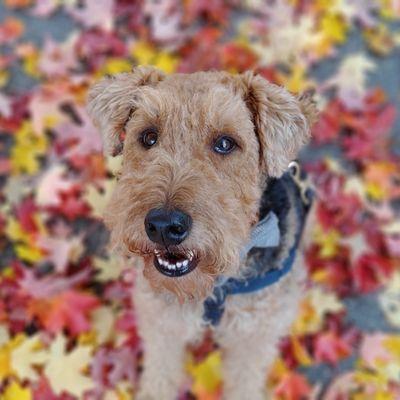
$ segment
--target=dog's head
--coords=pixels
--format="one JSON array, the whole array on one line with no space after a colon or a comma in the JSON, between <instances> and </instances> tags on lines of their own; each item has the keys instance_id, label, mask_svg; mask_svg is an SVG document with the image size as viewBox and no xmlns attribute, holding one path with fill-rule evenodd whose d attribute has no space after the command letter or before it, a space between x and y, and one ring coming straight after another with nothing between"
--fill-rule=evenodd
<instances>
[{"instance_id":1,"label":"dog's head","mask_svg":"<svg viewBox=\"0 0 400 400\"><path fill-rule=\"evenodd\" d=\"M222 72L202 72L191 74L175 74L167 76L152 67L139 67L132 72L103 79L90 90L88 107L92 118L103 134L106 151L114 155L122 152L123 160L122 171L111 200L106 210L105 221L111 232L111 241L125 251L141 255L145 261L144 274L155 289L173 291L180 299L204 297L212 287L215 277L222 273L234 274L239 266L239 252L248 239L251 227L257 221L260 198L267 176L280 176L309 137L310 125L316 113L313 103L307 96L298 97L250 72L240 75L233 75Z\"/></svg>"}]
</instances>

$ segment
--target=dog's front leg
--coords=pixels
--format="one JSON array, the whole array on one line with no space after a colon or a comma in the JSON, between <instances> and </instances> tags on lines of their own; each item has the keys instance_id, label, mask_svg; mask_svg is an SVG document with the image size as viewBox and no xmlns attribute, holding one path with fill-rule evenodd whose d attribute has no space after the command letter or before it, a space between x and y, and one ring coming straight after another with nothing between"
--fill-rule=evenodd
<instances>
[{"instance_id":1,"label":"dog's front leg","mask_svg":"<svg viewBox=\"0 0 400 400\"><path fill-rule=\"evenodd\" d=\"M134 293L134 299L138 322L138 328L143 344L144 351L143 372L140 379L139 390L135 400L176 400L184 378L184 361L186 345L193 330L189 323L184 323L180 306L176 303L168 304L161 298L153 293L146 283L139 278Z\"/></svg>"},{"instance_id":2,"label":"dog's front leg","mask_svg":"<svg viewBox=\"0 0 400 400\"><path fill-rule=\"evenodd\" d=\"M154 324L152 328L154 332L145 334L141 328L144 348L143 372L141 378L139 391L136 399L141 400L158 400L162 399L169 400L177 400L178 392L183 380L183 370L185 343L181 341L178 335L164 325Z\"/></svg>"},{"instance_id":3,"label":"dog's front leg","mask_svg":"<svg viewBox=\"0 0 400 400\"><path fill-rule=\"evenodd\" d=\"M266 381L268 371L277 353L276 341L266 343L265 337L257 337L257 335L239 335L234 337L230 335L224 336L219 342L221 346L223 354L223 380L224 378L223 397L224 400L266 400L270 398L267 394Z\"/></svg>"}]
</instances>

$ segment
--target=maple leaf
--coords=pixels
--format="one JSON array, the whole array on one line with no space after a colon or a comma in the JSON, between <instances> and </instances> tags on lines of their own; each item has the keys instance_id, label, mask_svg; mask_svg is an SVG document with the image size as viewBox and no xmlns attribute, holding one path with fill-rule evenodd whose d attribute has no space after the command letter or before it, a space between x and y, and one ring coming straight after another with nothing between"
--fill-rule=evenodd
<instances>
[{"instance_id":1,"label":"maple leaf","mask_svg":"<svg viewBox=\"0 0 400 400\"><path fill-rule=\"evenodd\" d=\"M84 374L91 361L92 348L89 346L77 346L71 351L67 353L67 338L63 335L59 333L49 347L49 359L44 369L44 373L50 383L53 390L56 395L60 395L64 392L69 393L79 398L83 398L84 393L94 388L94 382Z\"/></svg>"},{"instance_id":2,"label":"maple leaf","mask_svg":"<svg viewBox=\"0 0 400 400\"><path fill-rule=\"evenodd\" d=\"M145 65L149 64L154 66L168 73L175 72L177 66L178 60L172 53L160 50L156 48L151 44L146 42L138 41L133 46L131 52L132 55L136 60L139 65Z\"/></svg>"},{"instance_id":3,"label":"maple leaf","mask_svg":"<svg viewBox=\"0 0 400 400\"><path fill-rule=\"evenodd\" d=\"M31 122L25 121L15 135L16 142L11 151L11 166L13 173L18 174L22 173L33 174L39 170L40 166L39 157L44 155L48 145L48 142L45 136L38 136L34 134L33 128Z\"/></svg>"},{"instance_id":4,"label":"maple leaf","mask_svg":"<svg viewBox=\"0 0 400 400\"><path fill-rule=\"evenodd\" d=\"M393 265L390 259L374 254L363 254L358 260L352 270L355 288L362 293L367 293L377 289L390 277L393 270Z\"/></svg>"},{"instance_id":5,"label":"maple leaf","mask_svg":"<svg viewBox=\"0 0 400 400\"><path fill-rule=\"evenodd\" d=\"M274 391L275 395L280 399L285 400L300 400L305 398L309 398L311 391L311 387L304 376L298 373L294 372L287 372L277 386Z\"/></svg>"},{"instance_id":6,"label":"maple leaf","mask_svg":"<svg viewBox=\"0 0 400 400\"><path fill-rule=\"evenodd\" d=\"M65 166L60 164L55 164L46 170L42 176L37 186L36 193L36 203L41 206L48 206L52 205L56 206L60 204L60 199L59 194L63 191L67 191L73 186L73 181L65 177L66 171Z\"/></svg>"},{"instance_id":7,"label":"maple leaf","mask_svg":"<svg viewBox=\"0 0 400 400\"><path fill-rule=\"evenodd\" d=\"M47 76L52 77L57 77L64 76L67 74L77 66L77 62L74 48L76 39L76 35L73 35L63 43L53 41L51 37L47 36L45 39L38 63L38 69Z\"/></svg>"},{"instance_id":8,"label":"maple leaf","mask_svg":"<svg viewBox=\"0 0 400 400\"><path fill-rule=\"evenodd\" d=\"M89 213L90 209L89 207L81 197L81 187L77 185L73 185L68 191L64 191L60 193L61 203L57 206L52 206L48 208L56 214L63 215L70 220L73 220L80 216L85 217Z\"/></svg>"},{"instance_id":9,"label":"maple leaf","mask_svg":"<svg viewBox=\"0 0 400 400\"><path fill-rule=\"evenodd\" d=\"M198 32L181 50L182 57L177 68L178 72L193 72L197 70L221 69L222 63L219 56L221 46L218 41L221 37L221 33L218 29L207 27L205 27Z\"/></svg>"},{"instance_id":10,"label":"maple leaf","mask_svg":"<svg viewBox=\"0 0 400 400\"><path fill-rule=\"evenodd\" d=\"M196 364L191 360L186 367L190 375L193 377L194 381L192 389L193 393L200 398L206 398L202 396L205 396L214 392L220 386L221 382L221 356L220 352L214 351L207 356L204 360Z\"/></svg>"},{"instance_id":11,"label":"maple leaf","mask_svg":"<svg viewBox=\"0 0 400 400\"><path fill-rule=\"evenodd\" d=\"M183 10L179 3L173 0L174 1L152 2L145 2L143 9L143 13L146 19L149 20L150 30L152 40L164 44L168 43L177 46L183 42L189 33L188 30L183 28Z\"/></svg>"},{"instance_id":12,"label":"maple leaf","mask_svg":"<svg viewBox=\"0 0 400 400\"><path fill-rule=\"evenodd\" d=\"M65 272L68 262L73 262L77 261L83 252L84 248L82 242L82 237L78 236L70 239L44 236L38 238L37 242L41 249L42 249L46 252L46 256L43 259L51 262L54 266L56 272L61 273Z\"/></svg>"},{"instance_id":13,"label":"maple leaf","mask_svg":"<svg viewBox=\"0 0 400 400\"><path fill-rule=\"evenodd\" d=\"M29 102L29 110L31 118L33 131L37 135L43 135L46 128L53 128L58 123L60 123L66 119L65 115L61 110L61 105L70 102L74 102L74 99L70 92L69 88L65 85L57 85L47 84L49 85L44 85L34 92Z\"/></svg>"},{"instance_id":14,"label":"maple leaf","mask_svg":"<svg viewBox=\"0 0 400 400\"><path fill-rule=\"evenodd\" d=\"M339 360L348 356L351 354L351 346L343 339L333 332L325 332L317 335L314 340L315 352L315 359L320 362L327 362L332 364L336 364Z\"/></svg>"},{"instance_id":15,"label":"maple leaf","mask_svg":"<svg viewBox=\"0 0 400 400\"><path fill-rule=\"evenodd\" d=\"M99 190L92 185L88 185L86 188L86 192L84 196L85 201L89 204L92 210L91 215L95 217L102 218L105 207L110 201L111 195L115 186L115 180L112 179L104 180L101 190Z\"/></svg>"},{"instance_id":16,"label":"maple leaf","mask_svg":"<svg viewBox=\"0 0 400 400\"><path fill-rule=\"evenodd\" d=\"M70 157L75 154L85 155L94 152L102 152L102 144L101 137L88 115L82 107L78 107L73 110L75 118L80 119L78 124L71 122L65 122L58 125L55 130L60 141L69 143L72 142L72 145L66 153L66 157Z\"/></svg>"},{"instance_id":17,"label":"maple leaf","mask_svg":"<svg viewBox=\"0 0 400 400\"><path fill-rule=\"evenodd\" d=\"M69 290L50 299L33 299L29 305L29 314L38 318L48 332L55 333L59 332L64 328L68 329L71 335L77 335L90 330L90 321L87 315L99 305L99 300L92 295L71 290Z\"/></svg>"},{"instance_id":18,"label":"maple leaf","mask_svg":"<svg viewBox=\"0 0 400 400\"><path fill-rule=\"evenodd\" d=\"M115 311L110 307L104 306L100 306L91 313L91 322L93 331L96 333L96 344L103 344L113 338L114 329L115 321Z\"/></svg>"},{"instance_id":19,"label":"maple leaf","mask_svg":"<svg viewBox=\"0 0 400 400\"><path fill-rule=\"evenodd\" d=\"M374 63L362 53L357 54L352 54L343 59L340 64L338 72L325 83L326 87L336 87L338 97L346 107L348 110L355 110L364 108L365 104L364 104L367 87L367 74L373 71L377 67Z\"/></svg>"},{"instance_id":20,"label":"maple leaf","mask_svg":"<svg viewBox=\"0 0 400 400\"><path fill-rule=\"evenodd\" d=\"M84 26L90 28L97 27L107 31L111 30L113 26L113 20L112 9L114 4L114 0L87 0L83 3L83 7L79 8L74 5L66 5L66 10L70 15Z\"/></svg>"},{"instance_id":21,"label":"maple leaf","mask_svg":"<svg viewBox=\"0 0 400 400\"><path fill-rule=\"evenodd\" d=\"M38 373L33 367L37 365L43 365L46 361L48 357L47 352L42 349L43 346L37 334L28 338L21 336L18 344L12 349L10 362L12 370L14 371L21 380L28 379L32 381L38 379Z\"/></svg>"},{"instance_id":22,"label":"maple leaf","mask_svg":"<svg viewBox=\"0 0 400 400\"><path fill-rule=\"evenodd\" d=\"M1 395L1 400L32 400L33 398L31 390L29 387L25 388L18 382L14 380L11 381L11 382L6 388L2 396Z\"/></svg>"},{"instance_id":23,"label":"maple leaf","mask_svg":"<svg viewBox=\"0 0 400 400\"><path fill-rule=\"evenodd\" d=\"M377 333L373 334L369 334L364 336L360 349L360 356L363 362L367 367L374 368L381 363L388 362L392 358L388 350L384 345L384 340L387 336L382 333Z\"/></svg>"},{"instance_id":24,"label":"maple leaf","mask_svg":"<svg viewBox=\"0 0 400 400\"><path fill-rule=\"evenodd\" d=\"M101 387L115 387L119 382L124 381L134 383L136 378L136 369L138 350L128 346L122 346L118 348L109 349L102 347L100 347L94 356L91 368L91 375L93 380Z\"/></svg>"},{"instance_id":25,"label":"maple leaf","mask_svg":"<svg viewBox=\"0 0 400 400\"><path fill-rule=\"evenodd\" d=\"M124 41L120 39L118 35L114 32L109 32L95 29L97 30L86 30L80 33L75 46L76 52L78 57L89 71L96 71L103 66L106 60L110 57L127 57L127 47Z\"/></svg>"},{"instance_id":26,"label":"maple leaf","mask_svg":"<svg viewBox=\"0 0 400 400\"><path fill-rule=\"evenodd\" d=\"M93 257L93 264L97 271L96 278L101 281L106 282L106 281L118 279L121 275L125 267L122 258L116 255L113 255L106 259L98 257Z\"/></svg>"},{"instance_id":27,"label":"maple leaf","mask_svg":"<svg viewBox=\"0 0 400 400\"><path fill-rule=\"evenodd\" d=\"M222 0L213 0L209 1L205 0L191 0L183 4L185 7L185 22L190 24L194 22L198 17L203 16L210 19L220 23L225 23L229 12L229 8L226 3Z\"/></svg>"},{"instance_id":28,"label":"maple leaf","mask_svg":"<svg viewBox=\"0 0 400 400\"><path fill-rule=\"evenodd\" d=\"M23 23L19 20L13 17L7 17L0 25L0 45L9 44L20 37L24 31L24 27Z\"/></svg>"},{"instance_id":29,"label":"maple leaf","mask_svg":"<svg viewBox=\"0 0 400 400\"><path fill-rule=\"evenodd\" d=\"M87 281L90 275L90 270L84 269L73 275L69 276L61 276L53 275L41 277L40 278L36 277L35 272L29 269L21 267L15 267L19 274L19 286L23 291L25 293L34 298L50 298L68 290L74 286L84 283Z\"/></svg>"},{"instance_id":30,"label":"maple leaf","mask_svg":"<svg viewBox=\"0 0 400 400\"><path fill-rule=\"evenodd\" d=\"M312 286L307 292L306 298L302 301L297 319L293 326L293 333L300 335L315 333L321 329L325 316L329 313L336 313L342 311L344 308L344 304L340 302L335 293L324 291L320 286Z\"/></svg>"}]
</instances>

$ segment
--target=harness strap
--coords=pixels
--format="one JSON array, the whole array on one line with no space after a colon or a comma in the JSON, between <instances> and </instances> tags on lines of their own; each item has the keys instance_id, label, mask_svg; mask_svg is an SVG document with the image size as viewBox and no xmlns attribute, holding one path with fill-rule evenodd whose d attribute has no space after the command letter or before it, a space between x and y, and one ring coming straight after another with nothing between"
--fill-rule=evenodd
<instances>
[{"instance_id":1,"label":"harness strap","mask_svg":"<svg viewBox=\"0 0 400 400\"><path fill-rule=\"evenodd\" d=\"M299 244L304 225L305 218L311 202L312 194L299 178L300 174L300 168L297 164L297 169L295 173L290 173L300 192L302 201L295 201L296 216L298 220L294 243L290 249L287 257L283 260L281 268L268 270L261 274L248 278L229 278L219 283L214 287L213 294L204 301L204 310L203 319L205 323L215 326L219 323L225 308L224 304L228 295L246 294L260 290L277 282L290 271L294 263L297 249Z\"/></svg>"}]
</instances>

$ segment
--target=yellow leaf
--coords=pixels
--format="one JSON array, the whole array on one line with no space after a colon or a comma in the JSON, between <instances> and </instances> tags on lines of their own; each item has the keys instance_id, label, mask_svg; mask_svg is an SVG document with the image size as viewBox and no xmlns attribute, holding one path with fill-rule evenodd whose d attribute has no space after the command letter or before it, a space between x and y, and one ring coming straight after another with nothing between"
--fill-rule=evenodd
<instances>
[{"instance_id":1,"label":"yellow leaf","mask_svg":"<svg viewBox=\"0 0 400 400\"><path fill-rule=\"evenodd\" d=\"M326 13L322 18L320 24L320 32L324 35L326 39L330 40L336 43L342 43L345 41L348 28L345 20L340 15L332 13Z\"/></svg>"},{"instance_id":2,"label":"yellow leaf","mask_svg":"<svg viewBox=\"0 0 400 400\"><path fill-rule=\"evenodd\" d=\"M371 199L377 201L381 201L385 199L385 193L383 189L379 183L377 182L368 182L370 183L366 183L365 188L366 192Z\"/></svg>"},{"instance_id":3,"label":"yellow leaf","mask_svg":"<svg viewBox=\"0 0 400 400\"><path fill-rule=\"evenodd\" d=\"M194 379L193 390L194 394L202 393L206 392L211 393L215 391L221 383L221 356L220 352L216 351L209 354L203 361L196 365L193 361L190 361L187 367L190 374Z\"/></svg>"},{"instance_id":4,"label":"yellow leaf","mask_svg":"<svg viewBox=\"0 0 400 400\"><path fill-rule=\"evenodd\" d=\"M322 258L330 258L336 255L338 248L339 241L340 237L339 233L336 230L332 229L327 232L323 231L323 230L320 226L316 226L314 234L314 242L320 246L320 251L319 253Z\"/></svg>"},{"instance_id":5,"label":"yellow leaf","mask_svg":"<svg viewBox=\"0 0 400 400\"><path fill-rule=\"evenodd\" d=\"M384 347L395 357L397 358L398 362L400 362L400 335L391 335L384 339L383 342Z\"/></svg>"},{"instance_id":6,"label":"yellow leaf","mask_svg":"<svg viewBox=\"0 0 400 400\"><path fill-rule=\"evenodd\" d=\"M33 246L28 246L24 244L16 244L14 248L16 253L19 258L30 263L34 263L42 259L43 257L43 253L40 249Z\"/></svg>"},{"instance_id":7,"label":"yellow leaf","mask_svg":"<svg viewBox=\"0 0 400 400\"><path fill-rule=\"evenodd\" d=\"M4 394L0 396L0 400L32 400L33 397L30 389L28 388L23 388L18 382L14 381L12 381L7 387L4 392Z\"/></svg>"},{"instance_id":8,"label":"yellow leaf","mask_svg":"<svg viewBox=\"0 0 400 400\"><path fill-rule=\"evenodd\" d=\"M311 82L307 79L306 74L307 74L307 70L304 66L299 64L296 64L292 66L290 74L287 76L280 75L279 78L282 84L290 91L294 93L299 93L303 91L312 86Z\"/></svg>"},{"instance_id":9,"label":"yellow leaf","mask_svg":"<svg viewBox=\"0 0 400 400\"><path fill-rule=\"evenodd\" d=\"M294 334L299 335L307 333L313 333L318 331L321 325L321 321L316 312L309 299L304 299L300 305L300 309L298 315L294 324L292 330Z\"/></svg>"},{"instance_id":10,"label":"yellow leaf","mask_svg":"<svg viewBox=\"0 0 400 400\"><path fill-rule=\"evenodd\" d=\"M175 71L178 63L178 58L172 54L168 52L159 50L147 42L140 41L135 43L131 52L132 56L136 59L138 65L153 65L158 68L167 73L171 73Z\"/></svg>"},{"instance_id":11,"label":"yellow leaf","mask_svg":"<svg viewBox=\"0 0 400 400\"><path fill-rule=\"evenodd\" d=\"M319 283L326 283L328 280L329 282L329 275L328 271L322 270L321 270L313 273L312 273L311 277L314 282Z\"/></svg>"},{"instance_id":12,"label":"yellow leaf","mask_svg":"<svg viewBox=\"0 0 400 400\"><path fill-rule=\"evenodd\" d=\"M327 313L335 313L342 310L344 306L334 293L323 291L320 287L316 286L308 290L307 296L300 305L300 312L296 321L293 327L293 332L299 335L309 333L314 333L318 331L322 328L324 317Z\"/></svg>"},{"instance_id":13,"label":"yellow leaf","mask_svg":"<svg viewBox=\"0 0 400 400\"><path fill-rule=\"evenodd\" d=\"M283 376L287 374L288 370L288 369L284 361L281 357L280 357L275 360L273 365L269 373L268 380L269 384L273 385L275 383L279 382L282 378Z\"/></svg>"},{"instance_id":14,"label":"yellow leaf","mask_svg":"<svg viewBox=\"0 0 400 400\"><path fill-rule=\"evenodd\" d=\"M0 70L0 87L2 87L6 86L9 80L10 75L8 71L6 70Z\"/></svg>"},{"instance_id":15,"label":"yellow leaf","mask_svg":"<svg viewBox=\"0 0 400 400\"><path fill-rule=\"evenodd\" d=\"M178 61L177 57L174 56L169 53L165 52L160 52L156 60L154 65L161 70L167 73L174 73L177 67Z\"/></svg>"},{"instance_id":16,"label":"yellow leaf","mask_svg":"<svg viewBox=\"0 0 400 400\"><path fill-rule=\"evenodd\" d=\"M0 349L0 382L2 381L9 376L11 372L10 355L10 349L6 346L1 346Z\"/></svg>"},{"instance_id":17,"label":"yellow leaf","mask_svg":"<svg viewBox=\"0 0 400 400\"><path fill-rule=\"evenodd\" d=\"M32 50L31 51L26 53L23 58L23 69L26 74L35 78L39 78L40 74L38 66L40 56L38 51L37 50L32 48Z\"/></svg>"},{"instance_id":18,"label":"yellow leaf","mask_svg":"<svg viewBox=\"0 0 400 400\"><path fill-rule=\"evenodd\" d=\"M151 64L155 57L155 51L153 45L152 47L149 43L142 41L140 41L135 43L131 52L132 56L136 59L138 64L143 65L147 65Z\"/></svg>"},{"instance_id":19,"label":"yellow leaf","mask_svg":"<svg viewBox=\"0 0 400 400\"><path fill-rule=\"evenodd\" d=\"M109 58L104 65L103 65L98 74L99 76L103 76L107 74L111 74L111 75L124 72L128 72L131 71L132 67L132 63L129 61L125 59L119 58Z\"/></svg>"},{"instance_id":20,"label":"yellow leaf","mask_svg":"<svg viewBox=\"0 0 400 400\"><path fill-rule=\"evenodd\" d=\"M36 246L35 241L32 235L24 231L18 221L10 217L7 222L6 231L9 238L15 242L15 250L18 257L25 261L33 263L39 260L43 257L43 252L40 248ZM38 218L36 218L39 228L41 227L40 223Z\"/></svg>"},{"instance_id":21,"label":"yellow leaf","mask_svg":"<svg viewBox=\"0 0 400 400\"><path fill-rule=\"evenodd\" d=\"M304 348L300 342L297 337L292 336L291 338L292 346L295 358L300 364L304 366L308 366L312 364L312 360L309 354L306 349L307 348Z\"/></svg>"},{"instance_id":22,"label":"yellow leaf","mask_svg":"<svg viewBox=\"0 0 400 400\"><path fill-rule=\"evenodd\" d=\"M38 158L39 157L45 154L48 145L48 141L45 135L36 135L33 130L31 122L25 121L20 128L16 131L15 138L16 141L11 150L11 166L13 174L19 174L23 173L32 174L36 173L39 169L40 165Z\"/></svg>"}]
</instances>

